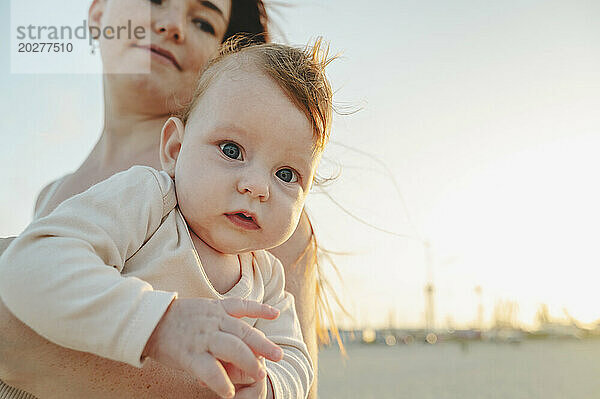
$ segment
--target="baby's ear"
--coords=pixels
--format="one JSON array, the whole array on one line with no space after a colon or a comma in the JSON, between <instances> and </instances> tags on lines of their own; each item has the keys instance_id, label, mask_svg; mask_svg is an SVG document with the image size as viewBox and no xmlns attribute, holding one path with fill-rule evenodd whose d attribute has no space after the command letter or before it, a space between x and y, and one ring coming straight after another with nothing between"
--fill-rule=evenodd
<instances>
[{"instance_id":1,"label":"baby's ear","mask_svg":"<svg viewBox=\"0 0 600 399\"><path fill-rule=\"evenodd\" d=\"M178 117L171 117L166 122L161 132L160 151L160 159L163 170L169 174L173 179L175 176L175 169L177 160L181 147L183 139L184 127L183 123Z\"/></svg>"}]
</instances>

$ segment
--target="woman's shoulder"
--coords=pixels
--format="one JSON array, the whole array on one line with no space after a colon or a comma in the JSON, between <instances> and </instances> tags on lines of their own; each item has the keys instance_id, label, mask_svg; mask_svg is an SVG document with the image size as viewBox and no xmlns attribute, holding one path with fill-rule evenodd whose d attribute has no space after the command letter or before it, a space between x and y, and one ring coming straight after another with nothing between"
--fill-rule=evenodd
<instances>
[{"instance_id":1,"label":"woman's shoulder","mask_svg":"<svg viewBox=\"0 0 600 399\"><path fill-rule=\"evenodd\" d=\"M44 187L42 189L38 195L36 201L34 211L34 219L38 218L43 214L51 199L54 194L67 177L72 174L67 174L51 182Z\"/></svg>"}]
</instances>

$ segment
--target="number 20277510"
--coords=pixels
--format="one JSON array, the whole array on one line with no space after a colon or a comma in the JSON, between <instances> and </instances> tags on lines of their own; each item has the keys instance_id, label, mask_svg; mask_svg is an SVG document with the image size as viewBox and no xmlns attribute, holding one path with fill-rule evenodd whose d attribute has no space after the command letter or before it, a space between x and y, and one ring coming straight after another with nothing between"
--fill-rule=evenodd
<instances>
[{"instance_id":1,"label":"number 20277510","mask_svg":"<svg viewBox=\"0 0 600 399\"><path fill-rule=\"evenodd\" d=\"M32 43L18 43L18 53L60 53L69 52L69 53L73 51L73 43L60 43L38 42Z\"/></svg>"}]
</instances>

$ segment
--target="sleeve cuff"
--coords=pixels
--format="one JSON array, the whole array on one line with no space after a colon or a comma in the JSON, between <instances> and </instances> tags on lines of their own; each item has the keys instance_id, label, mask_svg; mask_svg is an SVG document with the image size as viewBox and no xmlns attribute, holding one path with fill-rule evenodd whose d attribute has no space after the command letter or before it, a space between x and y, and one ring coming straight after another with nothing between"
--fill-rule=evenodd
<instances>
[{"instance_id":1,"label":"sleeve cuff","mask_svg":"<svg viewBox=\"0 0 600 399\"><path fill-rule=\"evenodd\" d=\"M120 357L125 362L136 367L141 368L147 358L142 359L142 354L147 342L157 325L164 315L172 301L177 297L177 293L173 292L157 291L148 291L144 295L138 311L135 317L129 324L126 333L122 335L123 339L119 346Z\"/></svg>"}]
</instances>

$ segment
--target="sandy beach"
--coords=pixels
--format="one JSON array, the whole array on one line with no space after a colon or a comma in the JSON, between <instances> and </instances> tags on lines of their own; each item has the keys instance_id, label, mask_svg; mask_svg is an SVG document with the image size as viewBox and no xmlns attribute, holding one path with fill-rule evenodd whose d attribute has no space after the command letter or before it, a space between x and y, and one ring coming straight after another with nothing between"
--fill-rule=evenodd
<instances>
[{"instance_id":1,"label":"sandy beach","mask_svg":"<svg viewBox=\"0 0 600 399\"><path fill-rule=\"evenodd\" d=\"M456 343L444 343L435 345L419 344L389 347L383 345L371 346L357 344L348 348L349 357L344 363L336 347L327 348L321 351L319 369L319 396L328 399L369 399L416 398L420 399L465 398L490 399L494 398L521 399L541 398L548 399L563 399L567 398L594 399L600 398L600 340L579 341L573 340L545 340L541 341L528 341L518 344L501 344L481 342L470 343L465 348Z\"/></svg>"}]
</instances>

